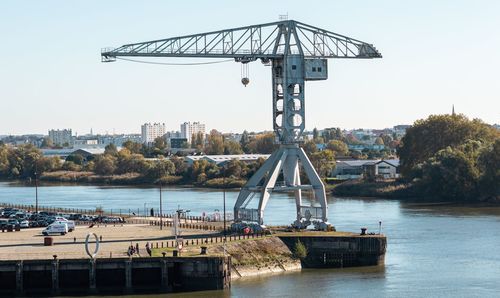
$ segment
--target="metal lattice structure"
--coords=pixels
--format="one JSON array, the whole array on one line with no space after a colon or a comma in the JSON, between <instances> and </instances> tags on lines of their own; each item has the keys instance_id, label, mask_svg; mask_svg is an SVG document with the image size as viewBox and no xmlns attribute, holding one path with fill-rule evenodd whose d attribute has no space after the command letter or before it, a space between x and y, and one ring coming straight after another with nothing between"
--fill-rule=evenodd
<instances>
[{"instance_id":1,"label":"metal lattice structure","mask_svg":"<svg viewBox=\"0 0 500 298\"><path fill-rule=\"evenodd\" d=\"M264 210L272 192L291 192L295 193L297 212L294 226L304 228L313 222L317 228L324 229L329 225L327 221L327 204L324 186L320 178L300 145L305 125L305 80L326 80L328 76L328 67L327 58L368 59L382 57L373 45L342 35L292 20L285 20L277 22L236 28L124 45L115 49L104 49L101 54L103 62L115 61L117 57L156 57L233 58L236 62L247 63L260 59L263 63L272 65L273 126L280 148L275 152L270 157L241 190L234 208L235 222L250 221L263 225ZM302 190L311 190L320 207L304 206L302 202ZM301 184L300 175L300 165L311 183L307 185ZM259 199L258 208L247 208L254 197ZM276 181L282 172L284 181Z\"/></svg>"}]
</instances>

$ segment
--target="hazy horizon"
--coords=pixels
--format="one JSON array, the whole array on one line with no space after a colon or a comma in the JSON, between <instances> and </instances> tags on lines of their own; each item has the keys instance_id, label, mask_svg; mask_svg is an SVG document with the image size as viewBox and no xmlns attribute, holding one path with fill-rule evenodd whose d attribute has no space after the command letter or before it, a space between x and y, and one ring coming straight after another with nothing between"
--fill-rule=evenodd
<instances>
[{"instance_id":1,"label":"hazy horizon","mask_svg":"<svg viewBox=\"0 0 500 298\"><path fill-rule=\"evenodd\" d=\"M259 62L250 63L250 83L245 89L240 82L240 64L232 62L199 66L176 66L150 65L121 61L110 63L100 63L100 49L106 47L115 47L129 43L277 21L279 15L288 13L289 18L374 44L383 55L383 59L363 60L329 59L329 80L306 83L306 129L331 127L350 128L385 128L400 124L410 124L429 115L450 113L454 104L456 112L491 124L500 123L500 86L497 73L500 68L500 58L496 54L500 49L499 20L500 1L422 1L410 3L393 0L350 2L328 1L270 1L258 0L247 6L234 1L191 1L187 3L158 1L138 2L131 1L39 2L18 1L0 3L0 32L4 46L0 48L0 98L1 104L0 135L47 134L47 130L70 128L79 134L96 133L137 133L144 122L164 122L169 130L178 130L181 122L198 121L206 124L207 128L228 132L272 130L270 69ZM154 60L166 62L207 62L215 59L170 59Z\"/></svg>"}]
</instances>

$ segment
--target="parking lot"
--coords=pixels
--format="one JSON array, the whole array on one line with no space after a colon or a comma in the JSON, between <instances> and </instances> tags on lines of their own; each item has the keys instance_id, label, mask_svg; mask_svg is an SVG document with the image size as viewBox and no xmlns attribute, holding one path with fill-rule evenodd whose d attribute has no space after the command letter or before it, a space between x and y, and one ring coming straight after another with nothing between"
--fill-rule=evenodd
<instances>
[{"instance_id":1,"label":"parking lot","mask_svg":"<svg viewBox=\"0 0 500 298\"><path fill-rule=\"evenodd\" d=\"M23 209L5 207L7 208L0 208L0 229L5 230L12 230L39 227L46 227L60 219L82 222L118 223L124 223L125 221L122 217L112 216L103 216L74 213L66 213L42 211L34 212Z\"/></svg>"}]
</instances>

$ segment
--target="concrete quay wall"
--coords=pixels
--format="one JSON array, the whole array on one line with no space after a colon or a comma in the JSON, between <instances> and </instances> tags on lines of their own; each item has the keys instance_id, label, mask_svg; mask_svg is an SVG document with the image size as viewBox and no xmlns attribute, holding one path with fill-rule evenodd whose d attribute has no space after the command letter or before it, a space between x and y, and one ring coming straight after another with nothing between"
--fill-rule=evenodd
<instances>
[{"instance_id":1,"label":"concrete quay wall","mask_svg":"<svg viewBox=\"0 0 500 298\"><path fill-rule=\"evenodd\" d=\"M0 261L0 296L74 295L103 294L166 293L203 290L219 290L229 288L231 281L231 257L154 257L152 258L141 258L83 259L68 259L5 261Z\"/></svg>"},{"instance_id":2,"label":"concrete quay wall","mask_svg":"<svg viewBox=\"0 0 500 298\"><path fill-rule=\"evenodd\" d=\"M340 268L347 267L368 266L383 265L385 260L385 254L387 246L387 238L382 235L366 235L362 236L358 235L348 236L292 236L280 235L279 237L289 248L293 253L299 240L307 248L307 256L301 260L302 267L307 268Z\"/></svg>"}]
</instances>

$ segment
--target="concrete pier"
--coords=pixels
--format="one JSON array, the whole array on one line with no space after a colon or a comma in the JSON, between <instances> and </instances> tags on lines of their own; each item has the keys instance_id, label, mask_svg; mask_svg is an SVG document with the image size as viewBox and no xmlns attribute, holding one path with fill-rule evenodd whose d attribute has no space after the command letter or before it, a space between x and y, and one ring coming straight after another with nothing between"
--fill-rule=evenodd
<instances>
[{"instance_id":1,"label":"concrete pier","mask_svg":"<svg viewBox=\"0 0 500 298\"><path fill-rule=\"evenodd\" d=\"M322 234L308 234L308 232L302 233L291 233L291 235L284 233L277 236L289 247L293 253L299 241L307 248L307 256L301 260L303 268L337 268L363 266L371 266L384 264L387 244L387 238L383 235L335 235L335 233L330 234L326 232Z\"/></svg>"},{"instance_id":2,"label":"concrete pier","mask_svg":"<svg viewBox=\"0 0 500 298\"><path fill-rule=\"evenodd\" d=\"M231 264L230 257L175 257L154 258L120 258L91 260L85 259L68 259L0 261L0 296L69 295L104 294L168 293L188 291L225 289L230 287L230 280Z\"/></svg>"}]
</instances>

